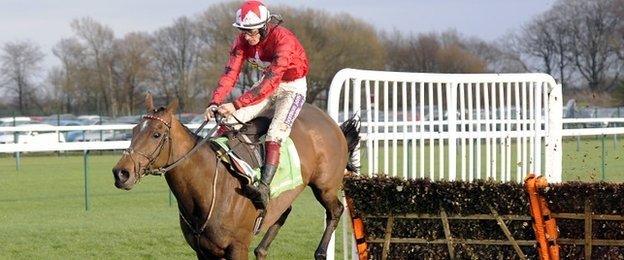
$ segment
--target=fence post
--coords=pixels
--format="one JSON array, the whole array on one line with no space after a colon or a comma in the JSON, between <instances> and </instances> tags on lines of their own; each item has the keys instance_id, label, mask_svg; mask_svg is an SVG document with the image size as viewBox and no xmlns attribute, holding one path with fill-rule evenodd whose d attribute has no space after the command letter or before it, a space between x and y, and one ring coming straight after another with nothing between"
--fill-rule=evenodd
<instances>
[{"instance_id":1,"label":"fence post","mask_svg":"<svg viewBox=\"0 0 624 260\"><path fill-rule=\"evenodd\" d=\"M20 153L18 152L15 153L16 163L16 171L19 172L20 170ZM13 143L18 143L18 132L13 132ZM13 118L12 125L14 128L16 125L16 118L15 111L13 111L12 114Z\"/></svg>"},{"instance_id":2,"label":"fence post","mask_svg":"<svg viewBox=\"0 0 624 260\"><path fill-rule=\"evenodd\" d=\"M89 150L84 150L83 155L84 176L84 191L85 211L89 211L90 207L89 192L89 188L88 190L89 184L88 165L88 156Z\"/></svg>"},{"instance_id":3,"label":"fence post","mask_svg":"<svg viewBox=\"0 0 624 260\"><path fill-rule=\"evenodd\" d=\"M20 158L20 152L16 152L15 154L16 158L16 170L19 174L21 161Z\"/></svg>"},{"instance_id":4,"label":"fence post","mask_svg":"<svg viewBox=\"0 0 624 260\"><path fill-rule=\"evenodd\" d=\"M602 153L601 162L602 165L601 166L602 179L600 180L604 181L605 179L605 139L606 135L604 134L603 133L601 140L602 145L601 146Z\"/></svg>"}]
</instances>

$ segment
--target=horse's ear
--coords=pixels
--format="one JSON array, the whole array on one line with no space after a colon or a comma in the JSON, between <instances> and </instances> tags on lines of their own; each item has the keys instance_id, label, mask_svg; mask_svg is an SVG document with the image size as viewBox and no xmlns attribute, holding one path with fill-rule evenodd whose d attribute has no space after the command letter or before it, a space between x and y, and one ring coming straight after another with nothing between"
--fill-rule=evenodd
<instances>
[{"instance_id":1,"label":"horse's ear","mask_svg":"<svg viewBox=\"0 0 624 260\"><path fill-rule=\"evenodd\" d=\"M174 98L172 102L167 106L167 111L168 111L173 114L175 114L178 108L178 105L179 103L177 98Z\"/></svg>"},{"instance_id":2,"label":"horse's ear","mask_svg":"<svg viewBox=\"0 0 624 260\"><path fill-rule=\"evenodd\" d=\"M148 92L146 93L145 102L146 108L148 113L155 110L154 109L153 98L150 92Z\"/></svg>"}]
</instances>

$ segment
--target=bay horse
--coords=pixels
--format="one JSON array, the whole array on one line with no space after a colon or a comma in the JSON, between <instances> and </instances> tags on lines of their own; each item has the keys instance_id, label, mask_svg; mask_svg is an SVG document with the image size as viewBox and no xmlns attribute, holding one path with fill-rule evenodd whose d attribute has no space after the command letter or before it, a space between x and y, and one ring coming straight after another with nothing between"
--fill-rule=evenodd
<instances>
[{"instance_id":1,"label":"bay horse","mask_svg":"<svg viewBox=\"0 0 624 260\"><path fill-rule=\"evenodd\" d=\"M112 170L117 188L129 190L143 177L153 170L170 166L176 161L175 167L166 172L165 178L178 203L180 224L185 240L196 253L198 259L247 259L255 222L260 213L250 199L243 195L241 183L224 165L207 143L197 148L193 149L201 138L179 122L175 115L178 103L176 99L166 107L155 108L151 95L148 94L145 102L148 112L134 128L130 146L124 153ZM326 225L320 242L315 252L315 259L325 259L330 238L337 225L344 208L338 197L344 174L356 169L347 161L359 140L359 120L353 118L338 126L326 113L314 106L306 104L295 122L290 136L294 143L300 159L303 184L270 200L261 229L266 231L261 241L254 251L256 259L265 259L268 253L268 248L291 211L293 200L309 185L316 198L326 211Z\"/></svg>"}]
</instances>

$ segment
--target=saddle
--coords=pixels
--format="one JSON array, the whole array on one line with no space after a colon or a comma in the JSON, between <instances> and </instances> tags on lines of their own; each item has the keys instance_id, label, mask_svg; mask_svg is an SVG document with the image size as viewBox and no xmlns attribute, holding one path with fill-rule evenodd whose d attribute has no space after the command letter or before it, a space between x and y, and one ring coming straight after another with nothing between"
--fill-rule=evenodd
<instances>
[{"instance_id":1,"label":"saddle","mask_svg":"<svg viewBox=\"0 0 624 260\"><path fill-rule=\"evenodd\" d=\"M238 130L232 129L221 135L227 138L225 142L227 148L213 140L211 142L211 146L214 151L222 157L231 157L233 153L237 160L242 160L252 169L260 168L264 163L264 144L260 138L266 134L271 123L271 119L267 117L258 117L245 124ZM243 173L246 166L241 168L240 164L229 161L230 170L246 185L253 182L250 176Z\"/></svg>"},{"instance_id":2,"label":"saddle","mask_svg":"<svg viewBox=\"0 0 624 260\"><path fill-rule=\"evenodd\" d=\"M271 119L267 117L259 117L246 124L238 130L229 131L224 134L228 139L227 143L233 153L246 162L253 168L258 168L264 164L264 144L261 140L261 137L266 134L271 123Z\"/></svg>"}]
</instances>

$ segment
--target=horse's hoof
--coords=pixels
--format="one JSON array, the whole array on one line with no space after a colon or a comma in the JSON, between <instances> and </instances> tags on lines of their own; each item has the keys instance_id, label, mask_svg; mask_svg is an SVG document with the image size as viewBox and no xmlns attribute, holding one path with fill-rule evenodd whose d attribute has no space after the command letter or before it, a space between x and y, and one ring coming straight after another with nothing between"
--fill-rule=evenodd
<instances>
[{"instance_id":1,"label":"horse's hoof","mask_svg":"<svg viewBox=\"0 0 624 260\"><path fill-rule=\"evenodd\" d=\"M254 251L254 253L256 257L256 259L260 260L265 259L266 259L267 255L268 255L268 251L266 249L256 248Z\"/></svg>"},{"instance_id":2,"label":"horse's hoof","mask_svg":"<svg viewBox=\"0 0 624 260\"><path fill-rule=\"evenodd\" d=\"M315 254L315 260L325 260L327 257L327 253L325 252L318 252L318 250Z\"/></svg>"}]
</instances>

